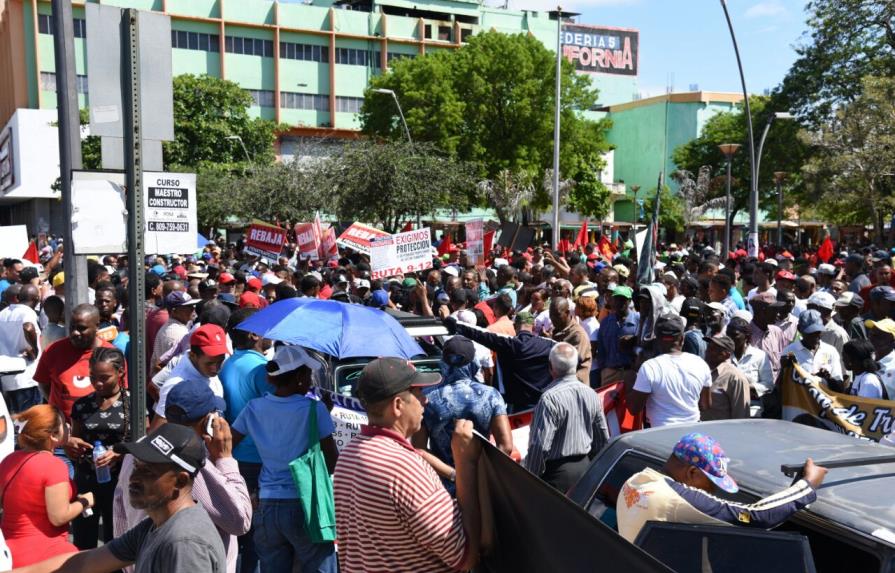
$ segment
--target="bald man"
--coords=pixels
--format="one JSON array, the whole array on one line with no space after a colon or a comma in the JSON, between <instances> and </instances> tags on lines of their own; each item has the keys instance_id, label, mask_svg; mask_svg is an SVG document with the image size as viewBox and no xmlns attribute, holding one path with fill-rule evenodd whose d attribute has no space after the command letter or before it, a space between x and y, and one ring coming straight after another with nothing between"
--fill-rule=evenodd
<instances>
[{"instance_id":1,"label":"bald man","mask_svg":"<svg viewBox=\"0 0 895 573\"><path fill-rule=\"evenodd\" d=\"M576 349L578 362L577 375L581 382L589 384L589 374L592 361L592 353L589 335L574 318L570 301L563 297L552 297L549 312L553 328L552 337L554 341L568 343Z\"/></svg>"},{"instance_id":2,"label":"bald man","mask_svg":"<svg viewBox=\"0 0 895 573\"><path fill-rule=\"evenodd\" d=\"M0 354L10 366L1 370L16 370L16 373L0 374L0 379L8 407L12 413L19 413L41 402L41 396L37 384L33 379L36 366L36 360L40 351L39 346L40 327L35 309L39 299L39 291L33 284L15 285L6 290L9 295L15 286L15 302L0 311Z\"/></svg>"}]
</instances>

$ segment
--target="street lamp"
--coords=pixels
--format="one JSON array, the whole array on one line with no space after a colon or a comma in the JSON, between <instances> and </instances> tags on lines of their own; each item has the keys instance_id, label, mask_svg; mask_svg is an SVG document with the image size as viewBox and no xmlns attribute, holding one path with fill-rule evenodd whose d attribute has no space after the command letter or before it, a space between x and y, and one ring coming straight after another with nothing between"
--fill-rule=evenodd
<instances>
[{"instance_id":1,"label":"street lamp","mask_svg":"<svg viewBox=\"0 0 895 573\"><path fill-rule=\"evenodd\" d=\"M741 146L740 144L720 144L719 148L725 157L726 163L726 191L725 214L724 239L723 244L723 257L727 257L730 253L731 231L731 222L730 218L731 204L731 169L732 159Z\"/></svg>"},{"instance_id":2,"label":"street lamp","mask_svg":"<svg viewBox=\"0 0 895 573\"><path fill-rule=\"evenodd\" d=\"M249 163L253 163L253 160L250 155L247 149L241 136L237 135L226 136L226 140L235 140L239 142L242 148Z\"/></svg>"},{"instance_id":3,"label":"street lamp","mask_svg":"<svg viewBox=\"0 0 895 573\"><path fill-rule=\"evenodd\" d=\"M393 98L399 113L400 118L404 128L405 134L409 143L412 145L412 140L409 129L404 116L403 111L396 94L393 90L384 88L377 88L373 90L376 94L377 93L389 95Z\"/></svg>"},{"instance_id":4,"label":"street lamp","mask_svg":"<svg viewBox=\"0 0 895 573\"><path fill-rule=\"evenodd\" d=\"M764 129L758 149L755 170L755 175L756 185L758 180L760 171L761 159L764 145L771 126L775 119L794 119L794 116L788 112L776 112L770 115Z\"/></svg>"},{"instance_id":5,"label":"street lamp","mask_svg":"<svg viewBox=\"0 0 895 573\"><path fill-rule=\"evenodd\" d=\"M776 184L778 200L778 210L777 233L777 244L778 248L782 248L783 244L782 219L783 209L783 205L782 182L786 175L786 172L774 172L774 179Z\"/></svg>"}]
</instances>

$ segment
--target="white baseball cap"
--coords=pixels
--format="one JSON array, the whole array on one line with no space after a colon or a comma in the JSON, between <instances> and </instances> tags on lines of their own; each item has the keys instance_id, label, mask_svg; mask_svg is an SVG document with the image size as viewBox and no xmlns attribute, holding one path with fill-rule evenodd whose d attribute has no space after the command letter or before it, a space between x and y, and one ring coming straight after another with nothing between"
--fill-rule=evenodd
<instances>
[{"instance_id":1,"label":"white baseball cap","mask_svg":"<svg viewBox=\"0 0 895 573\"><path fill-rule=\"evenodd\" d=\"M833 310L836 300L833 295L827 292L820 291L813 294L808 298L807 303L809 305L814 305L827 310Z\"/></svg>"},{"instance_id":2,"label":"white baseball cap","mask_svg":"<svg viewBox=\"0 0 895 573\"><path fill-rule=\"evenodd\" d=\"M278 376L296 370L302 366L306 366L312 369L319 365L318 361L313 358L300 346L288 346L284 345L276 348L271 364L275 363L277 369L273 371L268 370L269 375Z\"/></svg>"},{"instance_id":3,"label":"white baseball cap","mask_svg":"<svg viewBox=\"0 0 895 573\"><path fill-rule=\"evenodd\" d=\"M279 278L279 277L272 273L267 273L262 276L262 286L277 285L283 282L283 279Z\"/></svg>"}]
</instances>

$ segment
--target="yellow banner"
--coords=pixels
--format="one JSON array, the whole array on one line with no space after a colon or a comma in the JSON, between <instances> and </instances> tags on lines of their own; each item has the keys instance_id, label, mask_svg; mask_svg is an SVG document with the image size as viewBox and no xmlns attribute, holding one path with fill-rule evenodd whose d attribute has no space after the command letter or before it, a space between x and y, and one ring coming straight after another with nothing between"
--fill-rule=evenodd
<instances>
[{"instance_id":1,"label":"yellow banner","mask_svg":"<svg viewBox=\"0 0 895 573\"><path fill-rule=\"evenodd\" d=\"M821 379L808 373L796 363L782 372L782 387L783 419L831 430L857 437L876 441L895 430L895 401L870 399L834 392L824 385Z\"/></svg>"}]
</instances>

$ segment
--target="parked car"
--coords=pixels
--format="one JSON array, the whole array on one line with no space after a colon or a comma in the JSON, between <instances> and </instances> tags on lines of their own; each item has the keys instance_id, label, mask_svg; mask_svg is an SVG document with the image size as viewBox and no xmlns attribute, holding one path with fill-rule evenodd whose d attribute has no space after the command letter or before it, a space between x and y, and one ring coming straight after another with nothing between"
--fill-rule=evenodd
<instances>
[{"instance_id":1,"label":"parked car","mask_svg":"<svg viewBox=\"0 0 895 573\"><path fill-rule=\"evenodd\" d=\"M895 573L895 451L875 443L821 429L779 420L736 420L678 425L624 434L614 439L594 460L588 470L567 494L576 504L617 531L615 508L618 494L627 479L647 466L660 471L678 439L691 431L702 432L718 440L730 458L729 471L739 484L741 490L735 495L721 493L722 497L750 504L785 488L794 481L780 470L784 464L802 464L808 456L820 464L831 461L841 462L844 466L831 469L819 490L817 500L772 532L743 527L703 526L652 523L641 532L636 544L674 569L681 571L694 570L680 564L685 558L704 559L700 570L723 571L777 571L794 569L768 569L758 563L758 558L773 557L779 561L784 552L782 547L790 541L788 558L795 558L806 538L810 552L804 565L793 570L841 573L845 571Z\"/></svg>"}]
</instances>

